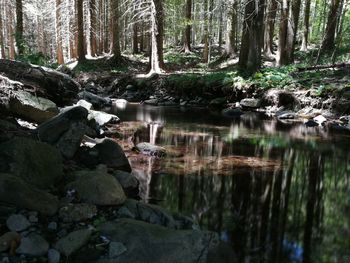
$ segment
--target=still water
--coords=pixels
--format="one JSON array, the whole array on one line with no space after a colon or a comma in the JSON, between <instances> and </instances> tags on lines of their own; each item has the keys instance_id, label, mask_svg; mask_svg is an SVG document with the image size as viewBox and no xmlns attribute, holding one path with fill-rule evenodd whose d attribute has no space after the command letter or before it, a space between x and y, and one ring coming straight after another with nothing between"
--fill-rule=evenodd
<instances>
[{"instance_id":1,"label":"still water","mask_svg":"<svg viewBox=\"0 0 350 263\"><path fill-rule=\"evenodd\" d=\"M114 108L113 110L123 122L123 141L126 151L131 143L148 142L164 147L168 155L163 158L142 155L129 151L128 156L135 174L141 182L141 197L145 202L156 203L174 212L180 212L197 220L202 228L218 232L223 240L233 248L240 262L350 262L350 136L343 134L331 134L321 127L307 128L304 124L295 122L283 123L256 113L247 113L236 119L225 118L221 113L199 108L158 107L130 104L125 108Z\"/></svg>"}]
</instances>

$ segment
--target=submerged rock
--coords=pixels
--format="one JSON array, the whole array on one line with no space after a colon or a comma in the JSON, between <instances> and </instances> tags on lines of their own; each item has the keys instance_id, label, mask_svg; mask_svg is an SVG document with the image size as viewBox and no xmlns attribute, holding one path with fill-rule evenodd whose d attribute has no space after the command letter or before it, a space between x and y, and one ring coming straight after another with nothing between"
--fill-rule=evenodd
<instances>
[{"instance_id":1,"label":"submerged rock","mask_svg":"<svg viewBox=\"0 0 350 263\"><path fill-rule=\"evenodd\" d=\"M62 238L56 243L55 247L59 252L68 257L78 250L83 246L89 242L92 232L90 229L82 229L70 233L66 236Z\"/></svg>"},{"instance_id":2,"label":"submerged rock","mask_svg":"<svg viewBox=\"0 0 350 263\"><path fill-rule=\"evenodd\" d=\"M13 214L7 219L6 224L9 230L16 232L20 232L26 229L31 225L27 218L24 216L20 214Z\"/></svg>"},{"instance_id":3,"label":"submerged rock","mask_svg":"<svg viewBox=\"0 0 350 263\"><path fill-rule=\"evenodd\" d=\"M165 262L170 263L181 262L186 263L195 262L202 263L207 262L208 252L216 247L219 243L217 234L212 232L192 230L176 230L165 228L164 227L130 219L121 219L116 221L104 223L100 228L101 234L107 237L113 242L118 242L123 243L127 250L112 260L116 263L121 262L125 263L132 262L146 263L150 262L155 263L161 263ZM98 260L97 262L109 262L107 258Z\"/></svg>"},{"instance_id":4,"label":"submerged rock","mask_svg":"<svg viewBox=\"0 0 350 263\"><path fill-rule=\"evenodd\" d=\"M109 258L114 258L119 256L127 251L127 248L122 244L124 243L118 242L110 242L109 246L109 250L108 254Z\"/></svg>"},{"instance_id":5,"label":"submerged rock","mask_svg":"<svg viewBox=\"0 0 350 263\"><path fill-rule=\"evenodd\" d=\"M144 142L143 142L136 145L136 149L142 153L143 154L152 156L163 157L166 155L166 149L162 147L154 145L150 143Z\"/></svg>"},{"instance_id":6,"label":"submerged rock","mask_svg":"<svg viewBox=\"0 0 350 263\"><path fill-rule=\"evenodd\" d=\"M239 108L227 108L222 111L222 113L225 117L234 118L238 118L242 115L244 114L242 110Z\"/></svg>"},{"instance_id":7,"label":"submerged rock","mask_svg":"<svg viewBox=\"0 0 350 263\"><path fill-rule=\"evenodd\" d=\"M20 245L17 249L16 251L18 254L22 254L32 256L42 256L46 255L49 249L49 244L44 238L39 235L35 233L30 233L28 236L22 237Z\"/></svg>"}]
</instances>

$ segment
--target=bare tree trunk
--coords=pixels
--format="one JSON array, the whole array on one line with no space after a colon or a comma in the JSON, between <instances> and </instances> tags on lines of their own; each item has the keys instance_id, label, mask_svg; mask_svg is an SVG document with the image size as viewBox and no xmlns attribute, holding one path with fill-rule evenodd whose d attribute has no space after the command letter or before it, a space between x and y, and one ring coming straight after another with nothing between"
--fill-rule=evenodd
<instances>
[{"instance_id":1,"label":"bare tree trunk","mask_svg":"<svg viewBox=\"0 0 350 263\"><path fill-rule=\"evenodd\" d=\"M61 0L56 0L56 33L57 51L57 63L61 65L62 64L64 64L64 60L62 44L62 29L61 12L60 7L61 9Z\"/></svg>"},{"instance_id":2,"label":"bare tree trunk","mask_svg":"<svg viewBox=\"0 0 350 263\"><path fill-rule=\"evenodd\" d=\"M112 6L113 24L113 44L112 51L114 55L115 60L117 61L120 59L121 55L120 44L119 17L119 0L113 0L112 2Z\"/></svg>"},{"instance_id":3,"label":"bare tree trunk","mask_svg":"<svg viewBox=\"0 0 350 263\"><path fill-rule=\"evenodd\" d=\"M156 73L157 74L161 73L164 67L163 54L163 23L164 19L163 15L163 0L152 0L151 5L151 47L150 66L151 64L150 74Z\"/></svg>"},{"instance_id":4,"label":"bare tree trunk","mask_svg":"<svg viewBox=\"0 0 350 263\"><path fill-rule=\"evenodd\" d=\"M275 23L278 5L278 1L276 0L269 0L268 7L268 12L266 15L266 21L264 31L264 44L263 51L265 56L270 58L273 54L273 40L275 27Z\"/></svg>"},{"instance_id":5,"label":"bare tree trunk","mask_svg":"<svg viewBox=\"0 0 350 263\"><path fill-rule=\"evenodd\" d=\"M204 64L205 63L208 63L209 47L209 29L208 12L208 1L210 0L204 0L204 18L203 16L204 22L204 26L203 30L204 42L203 59Z\"/></svg>"},{"instance_id":6,"label":"bare tree trunk","mask_svg":"<svg viewBox=\"0 0 350 263\"><path fill-rule=\"evenodd\" d=\"M8 22L8 28L9 46L9 57L10 59L14 59L15 58L15 54L14 37L14 30L12 25L13 23L13 15L12 8L9 4L7 11L9 15Z\"/></svg>"},{"instance_id":7,"label":"bare tree trunk","mask_svg":"<svg viewBox=\"0 0 350 263\"><path fill-rule=\"evenodd\" d=\"M97 54L97 41L96 37L97 29L97 22L96 15L97 17L96 6L96 0L91 0L90 5L90 27L91 25L90 32L90 36L91 52L91 56L96 56Z\"/></svg>"},{"instance_id":8,"label":"bare tree trunk","mask_svg":"<svg viewBox=\"0 0 350 263\"><path fill-rule=\"evenodd\" d=\"M77 17L78 29L78 33L77 50L78 60L81 61L85 60L85 56L84 39L84 27L83 22L84 24L83 13L83 0L77 0Z\"/></svg>"},{"instance_id":9,"label":"bare tree trunk","mask_svg":"<svg viewBox=\"0 0 350 263\"><path fill-rule=\"evenodd\" d=\"M321 49L321 53L324 53L332 51L334 47L335 43L336 24L337 24L339 13L338 11L339 9L340 0L332 0L331 3L330 9L328 15L327 24L325 32L325 35L322 42Z\"/></svg>"},{"instance_id":10,"label":"bare tree trunk","mask_svg":"<svg viewBox=\"0 0 350 263\"><path fill-rule=\"evenodd\" d=\"M133 54L135 54L139 53L139 49L138 45L139 40L138 38L139 24L138 22L134 22L133 25L132 30L133 28L133 41L132 45L133 50ZM134 11L134 16L136 16L136 11Z\"/></svg>"},{"instance_id":11,"label":"bare tree trunk","mask_svg":"<svg viewBox=\"0 0 350 263\"><path fill-rule=\"evenodd\" d=\"M250 73L254 73L260 68L261 64L261 37L263 26L264 8L264 4L265 0L260 0L256 2L255 1L247 0L245 4L245 9L243 29L242 36L240 57L239 58L239 66L242 70L246 70Z\"/></svg>"},{"instance_id":12,"label":"bare tree trunk","mask_svg":"<svg viewBox=\"0 0 350 263\"><path fill-rule=\"evenodd\" d=\"M310 12L311 0L306 0L305 4L304 15L304 27L303 31L302 44L300 50L303 51L307 51L308 41L309 34L309 30Z\"/></svg>"},{"instance_id":13,"label":"bare tree trunk","mask_svg":"<svg viewBox=\"0 0 350 263\"><path fill-rule=\"evenodd\" d=\"M292 5L291 7L292 9L290 21L290 25L288 28L289 32L288 33L288 47L289 63L292 63L294 60L294 54L296 39L297 34L298 30L298 26L300 13L301 0L292 0Z\"/></svg>"},{"instance_id":14,"label":"bare tree trunk","mask_svg":"<svg viewBox=\"0 0 350 263\"><path fill-rule=\"evenodd\" d=\"M18 55L22 55L24 52L24 48L23 29L23 7L22 0L16 0L16 17L17 21L16 26L16 42Z\"/></svg>"},{"instance_id":15,"label":"bare tree trunk","mask_svg":"<svg viewBox=\"0 0 350 263\"><path fill-rule=\"evenodd\" d=\"M288 28L290 23L288 17L289 19L289 14L290 0L283 0L281 6L281 18L279 32L279 40L277 58L277 65L279 66L286 65L289 63L288 48Z\"/></svg>"},{"instance_id":16,"label":"bare tree trunk","mask_svg":"<svg viewBox=\"0 0 350 263\"><path fill-rule=\"evenodd\" d=\"M236 35L237 15L237 0L229 0L228 7L227 26L226 37L225 52L225 56L230 57L235 57L236 55L236 39L235 41Z\"/></svg>"},{"instance_id":17,"label":"bare tree trunk","mask_svg":"<svg viewBox=\"0 0 350 263\"><path fill-rule=\"evenodd\" d=\"M4 38L3 27L3 20L2 13L3 7L1 4L0 9L0 44L1 54L1 58L4 59L6 57L5 52Z\"/></svg>"},{"instance_id":18,"label":"bare tree trunk","mask_svg":"<svg viewBox=\"0 0 350 263\"><path fill-rule=\"evenodd\" d=\"M192 0L186 0L186 12L185 10L186 26L184 36L184 43L183 50L186 54L187 53L191 52L191 33L192 15Z\"/></svg>"}]
</instances>

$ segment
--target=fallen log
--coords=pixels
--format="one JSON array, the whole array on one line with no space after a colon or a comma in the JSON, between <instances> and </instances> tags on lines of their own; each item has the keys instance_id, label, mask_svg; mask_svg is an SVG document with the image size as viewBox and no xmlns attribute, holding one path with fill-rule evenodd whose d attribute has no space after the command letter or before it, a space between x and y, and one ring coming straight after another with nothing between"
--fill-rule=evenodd
<instances>
[{"instance_id":1,"label":"fallen log","mask_svg":"<svg viewBox=\"0 0 350 263\"><path fill-rule=\"evenodd\" d=\"M297 68L298 72L310 71L315 70L323 69L334 68L341 68L350 67L350 64L344 63L337 63L339 64L325 65L318 65L307 67L299 67Z\"/></svg>"},{"instance_id":2,"label":"fallen log","mask_svg":"<svg viewBox=\"0 0 350 263\"><path fill-rule=\"evenodd\" d=\"M80 85L69 76L63 73L47 68L29 64L29 63L11 60L0 59L0 73L11 79L23 83L23 89L42 97L50 99L59 106L63 106L71 103L73 99L75 99L80 88Z\"/></svg>"}]
</instances>

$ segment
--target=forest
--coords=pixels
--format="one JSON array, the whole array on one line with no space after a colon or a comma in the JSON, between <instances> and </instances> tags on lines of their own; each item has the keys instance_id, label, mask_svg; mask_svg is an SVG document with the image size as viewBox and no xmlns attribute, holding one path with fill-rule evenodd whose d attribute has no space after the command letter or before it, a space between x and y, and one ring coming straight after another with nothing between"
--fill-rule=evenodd
<instances>
[{"instance_id":1,"label":"forest","mask_svg":"<svg viewBox=\"0 0 350 263\"><path fill-rule=\"evenodd\" d=\"M350 33L349 0L0 0L0 262L44 262L149 263L326 263L350 262Z\"/></svg>"}]
</instances>

